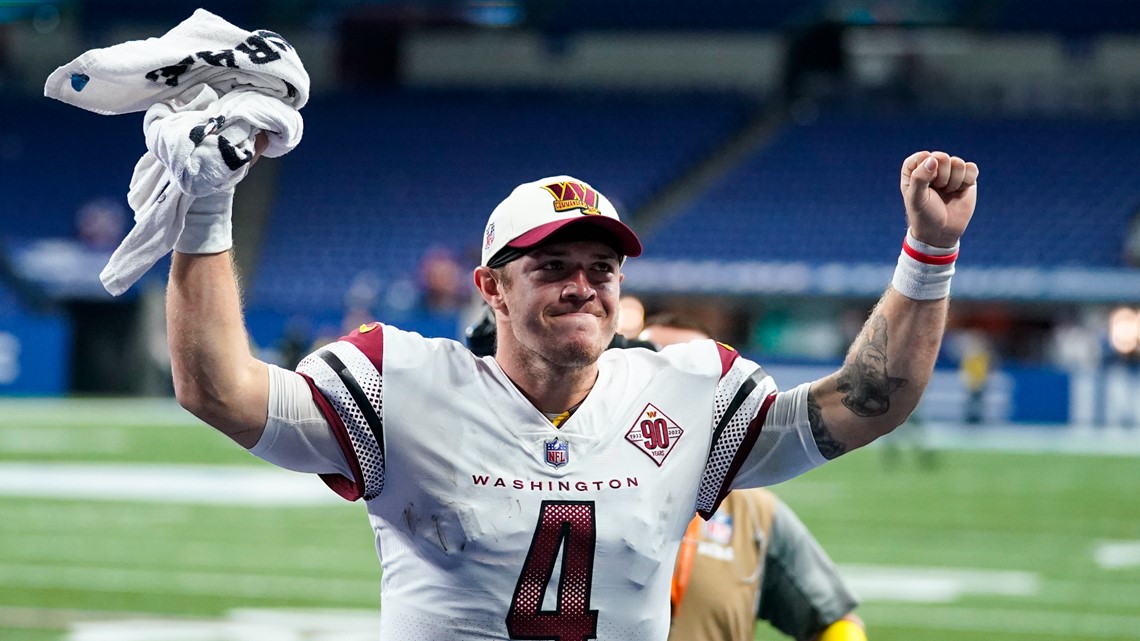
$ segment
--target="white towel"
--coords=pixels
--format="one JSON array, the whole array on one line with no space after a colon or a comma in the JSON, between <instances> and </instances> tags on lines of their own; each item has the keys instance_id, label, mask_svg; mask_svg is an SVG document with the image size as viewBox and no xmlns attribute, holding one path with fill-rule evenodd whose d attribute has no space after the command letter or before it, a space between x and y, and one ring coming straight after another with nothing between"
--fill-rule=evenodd
<instances>
[{"instance_id":1,"label":"white towel","mask_svg":"<svg viewBox=\"0 0 1140 641\"><path fill-rule=\"evenodd\" d=\"M179 96L188 86L208 84L222 95L240 87L255 88L299 109L308 101L309 78L295 49L280 35L266 30L247 31L233 25L222 18L200 8L190 17L159 38L125 42L114 46L89 51L50 74L45 86L45 96L104 115L122 114L146 110L154 103Z\"/></svg>"},{"instance_id":2,"label":"white towel","mask_svg":"<svg viewBox=\"0 0 1140 641\"><path fill-rule=\"evenodd\" d=\"M186 213L195 197L230 190L247 175L257 133L264 130L270 141L263 155L276 158L295 148L303 134L303 122L298 110L308 99L309 79L294 49L278 35L266 31L246 32L201 9L164 36L92 50L52 73L45 86L45 95L102 114L121 114L145 109L144 130L148 151L136 164L127 199L135 214L136 225L118 247L100 277L106 289L115 296L124 292L171 249L183 229Z\"/></svg>"}]
</instances>

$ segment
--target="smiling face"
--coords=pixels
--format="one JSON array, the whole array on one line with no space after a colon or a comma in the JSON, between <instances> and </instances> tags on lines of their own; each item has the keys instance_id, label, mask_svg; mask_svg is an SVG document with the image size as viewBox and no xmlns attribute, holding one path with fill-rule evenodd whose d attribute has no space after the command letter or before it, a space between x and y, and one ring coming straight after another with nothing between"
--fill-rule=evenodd
<instances>
[{"instance_id":1,"label":"smiling face","mask_svg":"<svg viewBox=\"0 0 1140 641\"><path fill-rule=\"evenodd\" d=\"M500 325L498 353L514 350L525 360L540 359L557 368L579 368L592 365L606 348L616 332L621 279L619 256L610 246L601 242L584 240L551 243L532 250L502 268L488 301L510 324L506 327Z\"/></svg>"}]
</instances>

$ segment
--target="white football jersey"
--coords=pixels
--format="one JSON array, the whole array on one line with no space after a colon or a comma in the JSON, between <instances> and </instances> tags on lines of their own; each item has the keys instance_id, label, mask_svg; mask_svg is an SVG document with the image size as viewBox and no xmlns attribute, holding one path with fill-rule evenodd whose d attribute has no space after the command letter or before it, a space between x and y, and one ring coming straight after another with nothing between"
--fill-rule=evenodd
<instances>
[{"instance_id":1,"label":"white football jersey","mask_svg":"<svg viewBox=\"0 0 1140 641\"><path fill-rule=\"evenodd\" d=\"M340 443L354 478L324 475L329 485L347 499L365 498L382 563L381 640L390 641L505 639L659 641L668 637L671 574L679 543L694 510L708 516L732 487L778 482L823 462L809 432L804 387L780 394L762 368L712 340L674 346L658 352L641 349L608 349L599 361L599 377L583 404L558 428L526 399L490 357L478 358L454 341L424 337L374 323L310 355L299 366Z\"/></svg>"}]
</instances>

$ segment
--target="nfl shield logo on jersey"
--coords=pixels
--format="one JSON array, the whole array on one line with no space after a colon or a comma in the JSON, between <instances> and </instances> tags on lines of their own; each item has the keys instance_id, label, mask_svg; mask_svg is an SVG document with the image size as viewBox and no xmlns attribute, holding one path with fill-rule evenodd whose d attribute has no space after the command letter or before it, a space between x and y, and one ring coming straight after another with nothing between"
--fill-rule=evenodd
<instances>
[{"instance_id":1,"label":"nfl shield logo on jersey","mask_svg":"<svg viewBox=\"0 0 1140 641\"><path fill-rule=\"evenodd\" d=\"M555 468L559 468L567 463L569 454L568 443L557 438L544 441L545 451L545 462L549 465Z\"/></svg>"}]
</instances>

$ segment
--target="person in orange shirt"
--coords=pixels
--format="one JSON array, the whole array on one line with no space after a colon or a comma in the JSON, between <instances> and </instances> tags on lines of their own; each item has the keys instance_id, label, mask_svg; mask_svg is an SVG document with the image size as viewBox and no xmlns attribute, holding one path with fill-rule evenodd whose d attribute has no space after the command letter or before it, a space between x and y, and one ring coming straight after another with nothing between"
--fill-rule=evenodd
<instances>
[{"instance_id":1,"label":"person in orange shirt","mask_svg":"<svg viewBox=\"0 0 1140 641\"><path fill-rule=\"evenodd\" d=\"M853 612L859 602L829 557L794 512L772 492L760 488L732 491L707 523L694 515L678 555L671 596L673 617L669 641L752 641L758 618L798 641L866 641L863 621ZM648 318L638 338L661 348L676 343L710 338L710 332L697 322L676 314L664 313Z\"/></svg>"}]
</instances>

